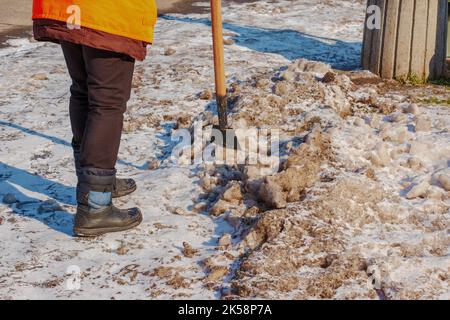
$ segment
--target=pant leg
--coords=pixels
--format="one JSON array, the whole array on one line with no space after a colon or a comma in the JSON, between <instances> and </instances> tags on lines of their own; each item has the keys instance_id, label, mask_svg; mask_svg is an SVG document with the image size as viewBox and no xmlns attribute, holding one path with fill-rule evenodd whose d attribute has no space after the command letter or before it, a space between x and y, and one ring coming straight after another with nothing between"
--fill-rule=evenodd
<instances>
[{"instance_id":1,"label":"pant leg","mask_svg":"<svg viewBox=\"0 0 450 320\"><path fill-rule=\"evenodd\" d=\"M117 159L123 125L123 115L126 110L126 105L130 97L135 62L133 58L123 54L83 46L83 55L86 68L89 104L89 109L82 143L80 163L82 167L88 167L101 169L114 170Z\"/></svg>"},{"instance_id":2,"label":"pant leg","mask_svg":"<svg viewBox=\"0 0 450 320\"><path fill-rule=\"evenodd\" d=\"M71 79L72 79L72 84L70 90L71 94L69 108L70 119L73 136L72 144L77 163L79 156L89 109L89 105L87 79L86 67L85 66L82 46L68 42L61 42L61 45Z\"/></svg>"}]
</instances>

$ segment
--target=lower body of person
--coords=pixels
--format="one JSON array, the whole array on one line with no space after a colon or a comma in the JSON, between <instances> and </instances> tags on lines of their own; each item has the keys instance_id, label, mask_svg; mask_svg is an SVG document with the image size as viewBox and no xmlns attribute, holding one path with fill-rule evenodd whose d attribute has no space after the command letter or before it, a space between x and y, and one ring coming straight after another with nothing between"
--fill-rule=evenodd
<instances>
[{"instance_id":1,"label":"lower body of person","mask_svg":"<svg viewBox=\"0 0 450 320\"><path fill-rule=\"evenodd\" d=\"M73 137L72 145L74 152L76 172L78 177L77 194L77 209L74 226L74 234L81 236L97 236L105 233L122 231L134 228L142 222L142 214L138 208L124 209L116 208L112 202L113 198L127 195L136 190L136 183L131 179L122 179L116 178L116 165L123 124L123 117L130 95L135 59L125 54L104 50L65 41L61 41L61 45L72 82L69 111Z\"/></svg>"}]
</instances>

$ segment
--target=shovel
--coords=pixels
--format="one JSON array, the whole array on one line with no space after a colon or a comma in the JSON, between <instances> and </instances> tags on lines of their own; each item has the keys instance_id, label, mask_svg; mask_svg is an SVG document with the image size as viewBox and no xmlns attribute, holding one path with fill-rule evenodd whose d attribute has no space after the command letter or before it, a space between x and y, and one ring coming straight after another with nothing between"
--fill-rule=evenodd
<instances>
[{"instance_id":1,"label":"shovel","mask_svg":"<svg viewBox=\"0 0 450 320\"><path fill-rule=\"evenodd\" d=\"M228 117L227 113L228 103L225 74L224 61L224 53L223 34L221 0L211 0L211 11L212 29L213 41L214 63L215 75L216 97L219 122L219 126L214 126L213 129L219 130L222 135L223 146L227 147L227 141ZM228 143L233 143L232 148L237 149L236 142L233 132L228 132L228 135L232 137Z\"/></svg>"},{"instance_id":2,"label":"shovel","mask_svg":"<svg viewBox=\"0 0 450 320\"><path fill-rule=\"evenodd\" d=\"M227 99L226 84L224 62L223 28L222 23L221 4L221 0L211 0L211 12L212 28L213 42L214 62L215 76L216 96L219 120L219 130L226 130L228 124L227 115Z\"/></svg>"}]
</instances>

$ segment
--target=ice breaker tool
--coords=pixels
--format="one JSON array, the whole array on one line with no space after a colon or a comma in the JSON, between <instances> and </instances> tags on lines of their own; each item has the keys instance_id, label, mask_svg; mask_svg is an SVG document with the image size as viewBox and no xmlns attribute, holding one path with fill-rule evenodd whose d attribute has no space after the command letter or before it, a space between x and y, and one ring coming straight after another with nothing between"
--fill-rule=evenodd
<instances>
[{"instance_id":1,"label":"ice breaker tool","mask_svg":"<svg viewBox=\"0 0 450 320\"><path fill-rule=\"evenodd\" d=\"M212 27L213 43L214 61L215 75L216 97L219 122L219 130L221 130L224 135L228 125L227 112L227 97L224 62L224 53L223 34L221 0L211 0L211 13Z\"/></svg>"}]
</instances>

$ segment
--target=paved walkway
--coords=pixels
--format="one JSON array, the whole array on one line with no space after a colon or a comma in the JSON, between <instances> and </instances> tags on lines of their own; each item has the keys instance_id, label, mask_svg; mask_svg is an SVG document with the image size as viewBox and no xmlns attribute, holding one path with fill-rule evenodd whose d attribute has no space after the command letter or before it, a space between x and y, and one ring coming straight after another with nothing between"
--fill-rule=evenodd
<instances>
[{"instance_id":1,"label":"paved walkway","mask_svg":"<svg viewBox=\"0 0 450 320\"><path fill-rule=\"evenodd\" d=\"M26 28L31 26L31 18L32 0L0 0L0 34L3 34L13 30L22 29Z\"/></svg>"}]
</instances>

